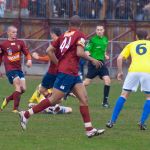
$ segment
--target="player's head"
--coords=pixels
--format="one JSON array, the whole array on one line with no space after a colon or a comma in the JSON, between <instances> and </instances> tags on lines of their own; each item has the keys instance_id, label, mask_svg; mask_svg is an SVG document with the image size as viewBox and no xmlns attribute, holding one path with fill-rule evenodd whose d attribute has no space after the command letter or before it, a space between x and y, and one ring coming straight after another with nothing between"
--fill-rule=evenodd
<instances>
[{"instance_id":1,"label":"player's head","mask_svg":"<svg viewBox=\"0 0 150 150\"><path fill-rule=\"evenodd\" d=\"M97 25L96 28L96 34L101 37L102 36L104 35L105 30L103 25Z\"/></svg>"},{"instance_id":2,"label":"player's head","mask_svg":"<svg viewBox=\"0 0 150 150\"><path fill-rule=\"evenodd\" d=\"M61 34L61 30L59 28L55 27L53 28L51 28L50 33L50 35L53 40L57 40L57 39Z\"/></svg>"},{"instance_id":3,"label":"player's head","mask_svg":"<svg viewBox=\"0 0 150 150\"><path fill-rule=\"evenodd\" d=\"M144 30L138 30L136 33L137 39L142 40L143 39L147 39L148 35L148 32Z\"/></svg>"},{"instance_id":4,"label":"player's head","mask_svg":"<svg viewBox=\"0 0 150 150\"><path fill-rule=\"evenodd\" d=\"M17 35L17 28L14 26L9 26L7 29L7 34L9 39L11 40L16 39Z\"/></svg>"},{"instance_id":5,"label":"player's head","mask_svg":"<svg viewBox=\"0 0 150 150\"><path fill-rule=\"evenodd\" d=\"M75 15L71 17L69 21L69 26L72 27L70 26L74 27L78 27L78 29L81 25L81 20L79 16L77 15Z\"/></svg>"}]
</instances>

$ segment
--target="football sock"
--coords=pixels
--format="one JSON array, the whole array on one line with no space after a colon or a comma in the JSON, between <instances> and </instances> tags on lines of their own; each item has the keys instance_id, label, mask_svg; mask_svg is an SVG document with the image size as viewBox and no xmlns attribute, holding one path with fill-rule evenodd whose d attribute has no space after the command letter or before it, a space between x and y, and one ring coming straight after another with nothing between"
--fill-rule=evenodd
<instances>
[{"instance_id":1,"label":"football sock","mask_svg":"<svg viewBox=\"0 0 150 150\"><path fill-rule=\"evenodd\" d=\"M144 124L148 117L150 113L150 100L146 100L144 104L143 110L140 121L141 124Z\"/></svg>"},{"instance_id":2,"label":"football sock","mask_svg":"<svg viewBox=\"0 0 150 150\"><path fill-rule=\"evenodd\" d=\"M13 95L14 103L14 108L12 109L17 110L18 110L20 100L21 94L20 92L16 91L15 91Z\"/></svg>"},{"instance_id":3,"label":"football sock","mask_svg":"<svg viewBox=\"0 0 150 150\"><path fill-rule=\"evenodd\" d=\"M93 129L92 124L90 118L90 116L88 106L80 106L80 112L82 116L83 121L85 126L86 131L89 131Z\"/></svg>"},{"instance_id":4,"label":"football sock","mask_svg":"<svg viewBox=\"0 0 150 150\"><path fill-rule=\"evenodd\" d=\"M32 114L34 114L38 113L42 111L50 106L51 106L51 102L47 99L42 100L39 104L38 104L34 106L32 106L34 107L25 112L24 116L28 119Z\"/></svg>"},{"instance_id":5,"label":"football sock","mask_svg":"<svg viewBox=\"0 0 150 150\"><path fill-rule=\"evenodd\" d=\"M13 100L13 94L15 93L14 91L11 95L6 98L7 103L9 103L9 101Z\"/></svg>"},{"instance_id":6,"label":"football sock","mask_svg":"<svg viewBox=\"0 0 150 150\"><path fill-rule=\"evenodd\" d=\"M104 93L103 104L108 103L108 99L110 88L110 86L109 85L105 85L104 87L104 91L103 95Z\"/></svg>"},{"instance_id":7,"label":"football sock","mask_svg":"<svg viewBox=\"0 0 150 150\"><path fill-rule=\"evenodd\" d=\"M116 104L113 111L111 120L112 122L116 122L117 119L119 114L123 107L126 100L125 98L120 96L116 102Z\"/></svg>"}]
</instances>

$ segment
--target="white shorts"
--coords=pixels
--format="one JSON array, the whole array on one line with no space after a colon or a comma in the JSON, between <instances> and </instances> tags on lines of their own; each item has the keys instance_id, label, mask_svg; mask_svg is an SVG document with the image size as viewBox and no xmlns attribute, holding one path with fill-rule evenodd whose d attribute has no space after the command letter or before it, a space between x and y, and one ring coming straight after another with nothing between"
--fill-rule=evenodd
<instances>
[{"instance_id":1,"label":"white shorts","mask_svg":"<svg viewBox=\"0 0 150 150\"><path fill-rule=\"evenodd\" d=\"M148 94L150 94L150 74L148 73L133 72L129 72L127 75L123 85L123 89L128 91L132 91L136 92L139 85L139 83L141 87L141 91L143 91L147 93Z\"/></svg>"}]
</instances>

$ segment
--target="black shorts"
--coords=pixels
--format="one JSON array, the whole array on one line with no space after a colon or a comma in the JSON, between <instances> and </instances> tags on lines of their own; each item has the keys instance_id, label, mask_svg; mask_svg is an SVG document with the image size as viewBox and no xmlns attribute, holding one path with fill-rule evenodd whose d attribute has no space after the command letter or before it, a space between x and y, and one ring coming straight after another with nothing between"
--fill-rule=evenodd
<instances>
[{"instance_id":1,"label":"black shorts","mask_svg":"<svg viewBox=\"0 0 150 150\"><path fill-rule=\"evenodd\" d=\"M101 67L97 68L90 62L88 62L88 70L86 78L92 79L96 77L97 76L98 76L102 79L103 76L109 76L109 72L105 64L104 63L103 61L103 65Z\"/></svg>"}]
</instances>

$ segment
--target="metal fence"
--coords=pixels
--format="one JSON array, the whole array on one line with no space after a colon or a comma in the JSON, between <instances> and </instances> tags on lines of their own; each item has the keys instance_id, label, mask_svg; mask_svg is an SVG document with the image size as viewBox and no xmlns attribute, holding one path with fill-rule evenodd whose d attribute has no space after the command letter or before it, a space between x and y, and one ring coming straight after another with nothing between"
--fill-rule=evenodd
<instances>
[{"instance_id":1,"label":"metal fence","mask_svg":"<svg viewBox=\"0 0 150 150\"><path fill-rule=\"evenodd\" d=\"M109 57L110 55L110 60L106 61L106 64L110 72L110 76L113 78L116 77L117 68L116 61L117 57L121 51L128 43L129 42L112 41L110 43L109 41L108 51ZM31 75L43 75L47 70L49 64L45 62L35 60L34 58L33 60L33 64L32 68L27 68L25 64L25 59L23 55L22 67L23 65L23 70L26 74ZM39 40L23 39L28 46L30 50L31 53L36 52L37 52L41 55L45 55L46 54L46 50L51 41L47 40ZM127 63L129 62L125 62L124 70L126 73L129 64ZM87 62L84 67L85 75L87 71ZM1 71L4 75L4 68L2 65L1 70ZM5 39L0 39L0 42L4 40Z\"/></svg>"},{"instance_id":2,"label":"metal fence","mask_svg":"<svg viewBox=\"0 0 150 150\"><path fill-rule=\"evenodd\" d=\"M0 17L3 18L56 18L67 18L75 14L78 14L81 18L86 19L110 19L114 20L118 19L125 20L137 20L141 21L146 20L150 20L150 0L1 0L0 5Z\"/></svg>"}]
</instances>

